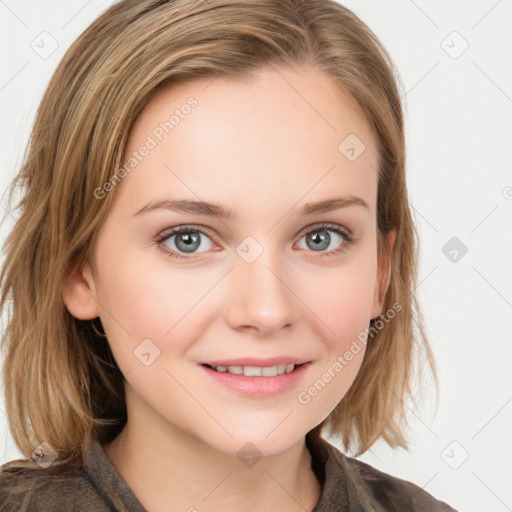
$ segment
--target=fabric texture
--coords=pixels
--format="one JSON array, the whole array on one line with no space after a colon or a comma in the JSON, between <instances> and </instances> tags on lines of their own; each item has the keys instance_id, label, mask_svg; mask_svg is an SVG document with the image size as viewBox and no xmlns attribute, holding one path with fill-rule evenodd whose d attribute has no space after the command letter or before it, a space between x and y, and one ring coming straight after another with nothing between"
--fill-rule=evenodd
<instances>
[{"instance_id":1,"label":"fabric texture","mask_svg":"<svg viewBox=\"0 0 512 512\"><path fill-rule=\"evenodd\" d=\"M0 511L5 512L147 512L110 462L98 439L93 439L88 446L83 465L73 470L51 466L45 469L25 471L8 466L13 463L4 464L0 469ZM306 444L312 456L312 467L323 488L319 501L312 512L394 512L442 512L455 510L443 502L437 500L418 486L382 472L356 459L348 457L324 439L313 442L306 435Z\"/></svg>"}]
</instances>

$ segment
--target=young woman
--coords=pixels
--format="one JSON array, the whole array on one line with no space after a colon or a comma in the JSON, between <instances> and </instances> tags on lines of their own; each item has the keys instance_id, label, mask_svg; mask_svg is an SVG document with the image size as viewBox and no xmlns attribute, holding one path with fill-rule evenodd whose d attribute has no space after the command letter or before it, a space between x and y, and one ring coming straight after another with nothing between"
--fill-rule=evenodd
<instances>
[{"instance_id":1,"label":"young woman","mask_svg":"<svg viewBox=\"0 0 512 512\"><path fill-rule=\"evenodd\" d=\"M372 32L351 12L331 0L208 0L123 0L106 11L72 45L53 76L38 111L26 160L10 191L22 190L18 220L6 242L1 304L9 319L3 335L5 399L12 435L26 459L5 464L0 475L1 510L258 511L377 511L454 510L413 484L387 475L341 452L325 438L338 440L359 455L381 437L392 446L405 446L403 400L410 399L418 348L433 371L433 361L414 296L417 244L407 199L402 109L393 63Z\"/></svg>"}]
</instances>

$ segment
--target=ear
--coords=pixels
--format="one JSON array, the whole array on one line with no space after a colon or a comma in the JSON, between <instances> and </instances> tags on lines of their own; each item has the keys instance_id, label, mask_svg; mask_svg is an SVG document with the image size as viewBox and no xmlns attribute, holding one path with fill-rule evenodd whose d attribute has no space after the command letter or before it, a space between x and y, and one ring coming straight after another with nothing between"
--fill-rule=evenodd
<instances>
[{"instance_id":1,"label":"ear","mask_svg":"<svg viewBox=\"0 0 512 512\"><path fill-rule=\"evenodd\" d=\"M386 242L390 250L383 249L379 257L377 275L374 293L374 298L371 316L372 319L377 317L382 314L382 309L387 289L388 288L391 276L391 269L393 252L396 239L396 229L394 229L385 234L385 244Z\"/></svg>"},{"instance_id":2,"label":"ear","mask_svg":"<svg viewBox=\"0 0 512 512\"><path fill-rule=\"evenodd\" d=\"M62 297L68 311L76 318L82 320L86 320L93 319L99 316L99 310L96 295L92 270L90 264L85 264L84 266L76 270L71 274L62 287Z\"/></svg>"}]
</instances>

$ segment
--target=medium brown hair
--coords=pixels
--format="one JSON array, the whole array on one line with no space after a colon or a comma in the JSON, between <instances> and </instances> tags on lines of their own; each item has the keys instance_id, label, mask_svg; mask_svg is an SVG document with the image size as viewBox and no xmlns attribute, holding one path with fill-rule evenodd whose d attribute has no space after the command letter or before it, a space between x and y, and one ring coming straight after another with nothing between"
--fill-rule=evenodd
<instances>
[{"instance_id":1,"label":"medium brown hair","mask_svg":"<svg viewBox=\"0 0 512 512\"><path fill-rule=\"evenodd\" d=\"M237 80L269 66L310 66L329 74L351 96L375 132L379 154L377 215L379 257L387 250L384 235L395 228L397 235L392 254L390 279L383 304L383 312L398 304L402 310L377 329L374 318L363 363L351 388L331 414L307 435L315 440L326 427L349 448L361 454L381 437L392 446L405 446L405 401L413 397L412 378L421 366L417 355L423 354L435 377L433 360L415 296L417 260L417 236L408 203L405 172L405 138L399 79L391 59L371 30L353 13L333 0L123 0L112 6L91 24L70 47L52 77L38 109L22 167L10 186L9 205L19 216L3 247L6 255L0 277L1 291L0 309L9 318L3 334L5 399L10 429L17 446L28 459L37 444L46 441L60 454L54 464L77 464L91 436L98 435L104 442L115 438L127 420L122 375L105 340L93 329L94 321L77 320L66 310L61 293L63 284L74 271L88 261L100 227L107 216L114 192L99 200L94 193L122 167L124 149L133 123L158 88L218 74ZM22 196L15 208L11 206L12 197L18 190Z\"/></svg>"}]
</instances>

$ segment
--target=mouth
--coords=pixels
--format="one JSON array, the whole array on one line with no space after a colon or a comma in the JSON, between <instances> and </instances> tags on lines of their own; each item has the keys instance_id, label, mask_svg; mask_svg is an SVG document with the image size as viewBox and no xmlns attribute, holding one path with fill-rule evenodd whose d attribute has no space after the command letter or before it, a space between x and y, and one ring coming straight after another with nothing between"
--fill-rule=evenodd
<instances>
[{"instance_id":1,"label":"mouth","mask_svg":"<svg viewBox=\"0 0 512 512\"><path fill-rule=\"evenodd\" d=\"M206 367L216 372L223 373L228 373L234 375L242 375L248 377L273 377L286 374L290 374L307 363L298 363L300 364L288 363L280 363L272 366L238 365L214 365L203 363L202 366Z\"/></svg>"},{"instance_id":2,"label":"mouth","mask_svg":"<svg viewBox=\"0 0 512 512\"><path fill-rule=\"evenodd\" d=\"M299 382L304 379L310 365L314 363L310 360L285 356L281 357L262 359L249 358L239 359L219 360L200 363L202 370L216 385L220 385L242 396L253 398L266 398L277 396L298 386Z\"/></svg>"}]
</instances>

